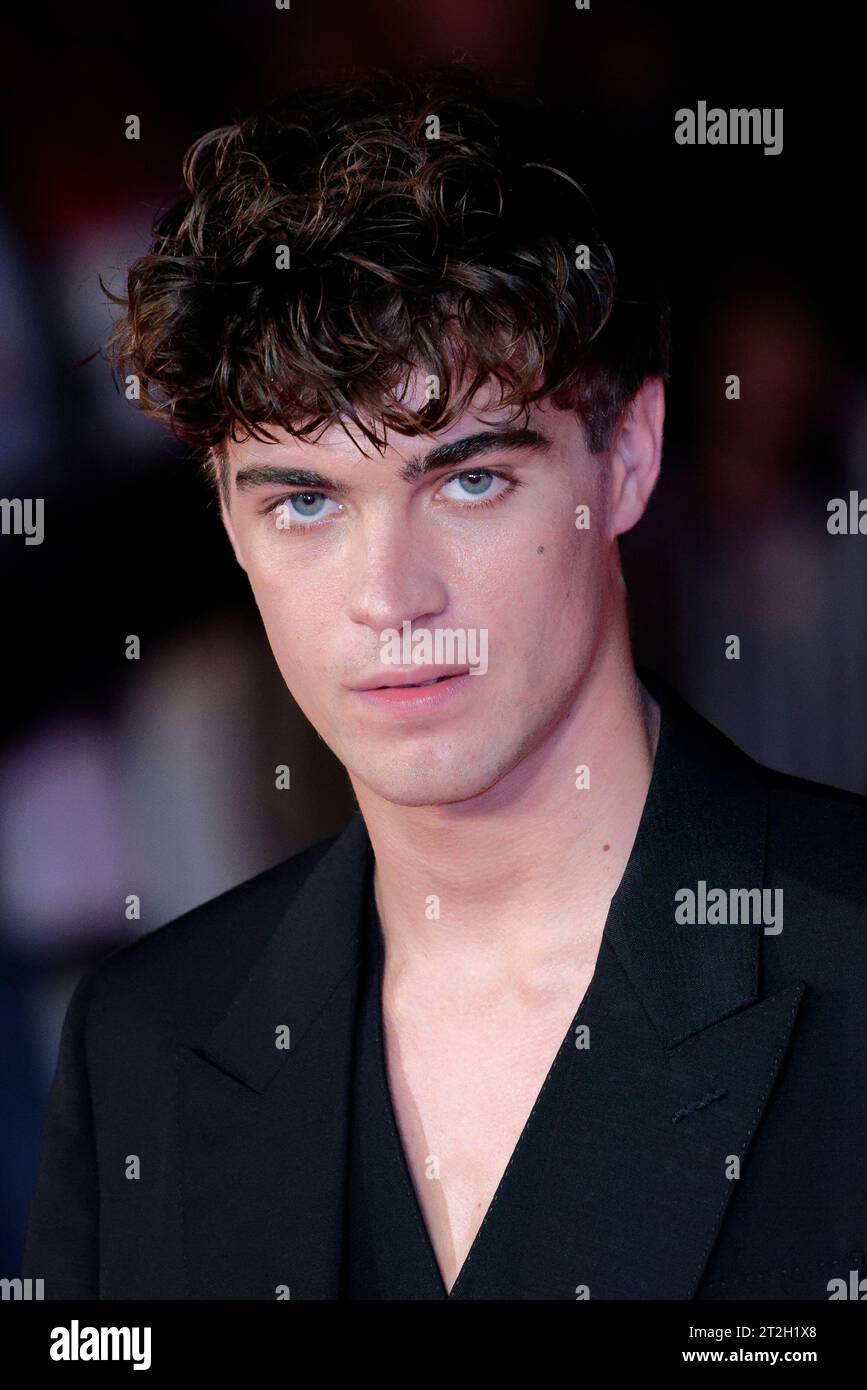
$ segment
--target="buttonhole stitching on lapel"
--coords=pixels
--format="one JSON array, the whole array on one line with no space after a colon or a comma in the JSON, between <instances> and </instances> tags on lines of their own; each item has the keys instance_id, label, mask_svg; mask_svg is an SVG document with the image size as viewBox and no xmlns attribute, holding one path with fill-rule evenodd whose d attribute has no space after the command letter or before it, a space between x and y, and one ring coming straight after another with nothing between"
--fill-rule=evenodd
<instances>
[{"instance_id":1,"label":"buttonhole stitching on lapel","mask_svg":"<svg viewBox=\"0 0 867 1390\"><path fill-rule=\"evenodd\" d=\"M723 1097L729 1093L727 1087L711 1091L692 1103L677 1110L672 1116L672 1122L676 1123L698 1110L706 1107L714 1101Z\"/></svg>"}]
</instances>

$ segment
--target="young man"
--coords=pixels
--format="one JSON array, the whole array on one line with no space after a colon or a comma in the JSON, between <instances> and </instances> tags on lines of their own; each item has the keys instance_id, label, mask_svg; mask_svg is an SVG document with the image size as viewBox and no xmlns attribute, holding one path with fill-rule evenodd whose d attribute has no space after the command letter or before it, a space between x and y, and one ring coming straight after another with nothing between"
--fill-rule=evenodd
<instances>
[{"instance_id":1,"label":"young man","mask_svg":"<svg viewBox=\"0 0 867 1390\"><path fill-rule=\"evenodd\" d=\"M548 1299L827 1298L865 1273L864 802L760 768L656 682L634 673L617 539L641 518L661 465L668 314L653 294L627 288L535 109L500 102L462 73L349 82L297 95L247 121L202 137L185 161L188 195L158 223L153 249L130 270L128 301L111 349L145 404L211 460L225 525L290 693L347 770L360 809L344 832L110 956L78 986L66 1020L23 1271L55 1298Z\"/></svg>"}]
</instances>

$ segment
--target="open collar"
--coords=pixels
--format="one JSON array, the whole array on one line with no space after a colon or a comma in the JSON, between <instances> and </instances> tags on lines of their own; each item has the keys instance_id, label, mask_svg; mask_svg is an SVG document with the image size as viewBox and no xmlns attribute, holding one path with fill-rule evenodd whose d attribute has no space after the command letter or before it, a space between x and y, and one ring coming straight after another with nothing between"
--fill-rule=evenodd
<instances>
[{"instance_id":1,"label":"open collar","mask_svg":"<svg viewBox=\"0 0 867 1390\"><path fill-rule=\"evenodd\" d=\"M592 1042L565 1092L544 1183L545 1198L528 1247L524 1283L527 1298L576 1297L572 1289L588 1285L591 1297L692 1297L736 1184L727 1175L727 1163L744 1161L781 1064L804 988L797 980L770 998L761 997L762 925L677 925L674 892L703 880L711 887L763 888L768 793L762 771L660 682L641 673L661 707L661 726L649 791L626 871L610 906L587 1004ZM224 1015L206 1036L181 1049L179 1116L185 1180L182 1195L192 1297L272 1297L274 1284L293 1284L293 1297L338 1297L354 1023L358 994L362 908L374 856L359 812L321 856L293 900L284 906L267 945ZM291 1183L272 1155L276 1145L290 1155ZM215 1243L213 1208L223 1204L219 1243ZM290 1029L290 1047L274 1046L279 1027Z\"/></svg>"}]
</instances>

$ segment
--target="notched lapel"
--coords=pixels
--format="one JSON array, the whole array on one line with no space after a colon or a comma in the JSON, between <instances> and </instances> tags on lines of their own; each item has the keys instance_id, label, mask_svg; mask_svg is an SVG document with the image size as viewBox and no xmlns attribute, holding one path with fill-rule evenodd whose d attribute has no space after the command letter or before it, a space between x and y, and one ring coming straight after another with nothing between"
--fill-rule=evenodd
<instances>
[{"instance_id":1,"label":"notched lapel","mask_svg":"<svg viewBox=\"0 0 867 1390\"><path fill-rule=\"evenodd\" d=\"M332 1299L338 1296L353 1032L357 1000L360 911L372 854L363 821L358 813L315 866L223 1018L201 1043L178 1050L178 1140L187 1297L215 1299ZM289 1048L277 1047L278 1029L288 1029Z\"/></svg>"},{"instance_id":2,"label":"notched lapel","mask_svg":"<svg viewBox=\"0 0 867 1390\"><path fill-rule=\"evenodd\" d=\"M748 1181L749 1152L787 1049L805 985L796 980L772 996L761 999L762 923L677 924L675 893L700 881L727 889L763 887L767 812L767 789L758 767L657 681L646 681L661 702L662 720L652 779L632 853L610 909L581 1021L589 1026L589 1046L572 1057L543 1180L523 1278L524 1298L688 1299L694 1296L738 1181Z\"/></svg>"},{"instance_id":3,"label":"notched lapel","mask_svg":"<svg viewBox=\"0 0 867 1390\"><path fill-rule=\"evenodd\" d=\"M804 987L797 983L708 1027L673 1048L664 1047L610 945L604 942L583 1020L588 1024L590 1045L573 1059L543 1180L520 1296L535 1299L686 1299L693 1298L738 1180L748 1180L749 1151L786 1051Z\"/></svg>"}]
</instances>

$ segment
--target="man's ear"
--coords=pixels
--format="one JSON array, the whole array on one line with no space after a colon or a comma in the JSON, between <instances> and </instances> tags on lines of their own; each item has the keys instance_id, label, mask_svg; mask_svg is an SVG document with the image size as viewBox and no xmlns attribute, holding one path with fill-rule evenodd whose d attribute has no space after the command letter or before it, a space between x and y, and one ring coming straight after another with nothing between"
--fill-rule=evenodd
<instances>
[{"instance_id":1,"label":"man's ear","mask_svg":"<svg viewBox=\"0 0 867 1390\"><path fill-rule=\"evenodd\" d=\"M661 378L655 377L645 381L626 410L612 448L610 468L611 488L611 537L625 533L635 525L644 512L658 477L661 460L665 404L664 385Z\"/></svg>"}]
</instances>

